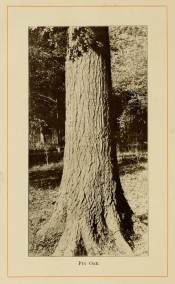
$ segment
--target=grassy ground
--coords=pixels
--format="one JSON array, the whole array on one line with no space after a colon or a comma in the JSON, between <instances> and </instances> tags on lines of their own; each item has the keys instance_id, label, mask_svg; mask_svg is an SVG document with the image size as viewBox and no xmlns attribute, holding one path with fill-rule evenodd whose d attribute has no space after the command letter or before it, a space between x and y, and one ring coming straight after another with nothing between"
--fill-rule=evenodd
<instances>
[{"instance_id":1,"label":"grassy ground","mask_svg":"<svg viewBox=\"0 0 175 284\"><path fill-rule=\"evenodd\" d=\"M59 186L61 179L63 163L59 162L60 163L53 163L48 165L34 166L29 170L29 184L30 182L29 191L29 256L45 256L50 255L52 251L47 246L43 247L39 245L35 242L35 234L49 218L53 211L59 192ZM137 217L134 223L134 228L136 233L136 237L134 241L134 254L138 256L141 255L143 256L148 254L148 187L147 164L146 159L141 159L138 163L137 159L127 157L125 158L119 158L119 167L122 185L127 199L133 211Z\"/></svg>"}]
</instances>

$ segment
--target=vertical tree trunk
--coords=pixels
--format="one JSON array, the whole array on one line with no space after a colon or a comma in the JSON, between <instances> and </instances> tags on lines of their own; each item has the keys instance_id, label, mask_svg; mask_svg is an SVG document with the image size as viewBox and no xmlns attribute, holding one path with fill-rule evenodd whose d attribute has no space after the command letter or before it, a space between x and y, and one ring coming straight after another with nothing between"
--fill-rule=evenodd
<instances>
[{"instance_id":1,"label":"vertical tree trunk","mask_svg":"<svg viewBox=\"0 0 175 284\"><path fill-rule=\"evenodd\" d=\"M132 230L132 211L127 202L124 196L119 177L116 153L116 144L112 134L112 125L111 86L110 53L108 33L108 27L91 28L70 27L68 32L69 34L69 44L66 65L66 124L64 162L63 174L60 189L62 195L59 199L57 206L53 215L48 223L40 233L50 238L55 234L59 234L60 222L65 225L62 226L63 232L56 249L54 255L58 256L63 255L69 256L74 255L131 255L132 251L129 245L130 237Z\"/></svg>"}]
</instances>

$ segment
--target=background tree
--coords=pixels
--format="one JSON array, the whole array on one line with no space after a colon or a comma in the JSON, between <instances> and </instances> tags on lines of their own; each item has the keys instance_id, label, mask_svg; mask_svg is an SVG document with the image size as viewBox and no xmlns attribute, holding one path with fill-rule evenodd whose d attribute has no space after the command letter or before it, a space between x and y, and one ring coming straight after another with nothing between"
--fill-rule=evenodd
<instances>
[{"instance_id":1,"label":"background tree","mask_svg":"<svg viewBox=\"0 0 175 284\"><path fill-rule=\"evenodd\" d=\"M49 239L60 239L54 255L58 256L63 255L109 255L113 254L120 255L128 255L132 254L131 245L132 247L131 237L133 230L132 216L133 212L127 202L122 189L119 176L116 154L116 142L112 130L114 119L112 111L112 89L110 59L110 49L108 31L108 27L70 27L68 32L69 38L66 66L66 140L64 154L64 166L62 179L60 187L60 196L54 212L50 219L36 235L46 243Z\"/></svg>"},{"instance_id":2,"label":"background tree","mask_svg":"<svg viewBox=\"0 0 175 284\"><path fill-rule=\"evenodd\" d=\"M44 126L49 126L55 129L57 133L58 143L60 145L64 132L65 110L65 65L66 43L67 40L66 35L67 28L61 27L33 27L29 29L29 101L30 104L29 111L30 133L34 132Z\"/></svg>"}]
</instances>

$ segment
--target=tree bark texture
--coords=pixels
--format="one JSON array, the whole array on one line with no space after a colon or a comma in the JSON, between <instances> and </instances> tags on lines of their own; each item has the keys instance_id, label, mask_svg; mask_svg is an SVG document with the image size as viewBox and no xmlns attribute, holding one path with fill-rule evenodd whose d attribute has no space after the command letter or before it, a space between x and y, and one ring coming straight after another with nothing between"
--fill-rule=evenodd
<instances>
[{"instance_id":1,"label":"tree bark texture","mask_svg":"<svg viewBox=\"0 0 175 284\"><path fill-rule=\"evenodd\" d=\"M110 50L109 46L108 27L91 28L75 27L70 27L68 32L69 36L69 42L66 65L66 114L64 164L62 179L60 188L61 196L59 200L54 213L50 220L40 234L51 237L58 234L61 235L57 246L54 253L55 256L67 256L86 255L90 256L111 255L132 255L131 242L131 234L133 233L132 222L132 211L127 202L124 196L119 177L116 153L116 144L112 134L112 125L113 119L112 114L111 95ZM61 226L63 232L59 232Z\"/></svg>"}]
</instances>

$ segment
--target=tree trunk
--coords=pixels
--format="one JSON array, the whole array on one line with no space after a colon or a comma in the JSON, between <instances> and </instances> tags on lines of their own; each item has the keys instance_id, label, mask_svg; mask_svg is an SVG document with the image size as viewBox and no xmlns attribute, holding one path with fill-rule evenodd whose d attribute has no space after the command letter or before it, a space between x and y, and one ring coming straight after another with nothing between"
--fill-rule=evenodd
<instances>
[{"instance_id":1,"label":"tree trunk","mask_svg":"<svg viewBox=\"0 0 175 284\"><path fill-rule=\"evenodd\" d=\"M57 146L60 147L61 147L61 139L62 141L61 137L62 139L61 130L61 110L60 106L59 101L60 100L56 99L57 108L56 119L56 123L57 139Z\"/></svg>"},{"instance_id":2,"label":"tree trunk","mask_svg":"<svg viewBox=\"0 0 175 284\"><path fill-rule=\"evenodd\" d=\"M60 196L54 213L50 220L39 233L43 240L52 238L59 235L60 239L54 253L55 256L67 256L86 255L90 256L111 255L132 255L131 242L131 236L133 232L132 219L132 211L127 202L124 196L119 177L116 153L116 144L112 134L112 123L111 86L110 53L108 33L108 27L91 28L75 27L70 27L68 32L69 36L69 42L66 65L66 120L64 162L63 174L60 189L61 196Z\"/></svg>"}]
</instances>

